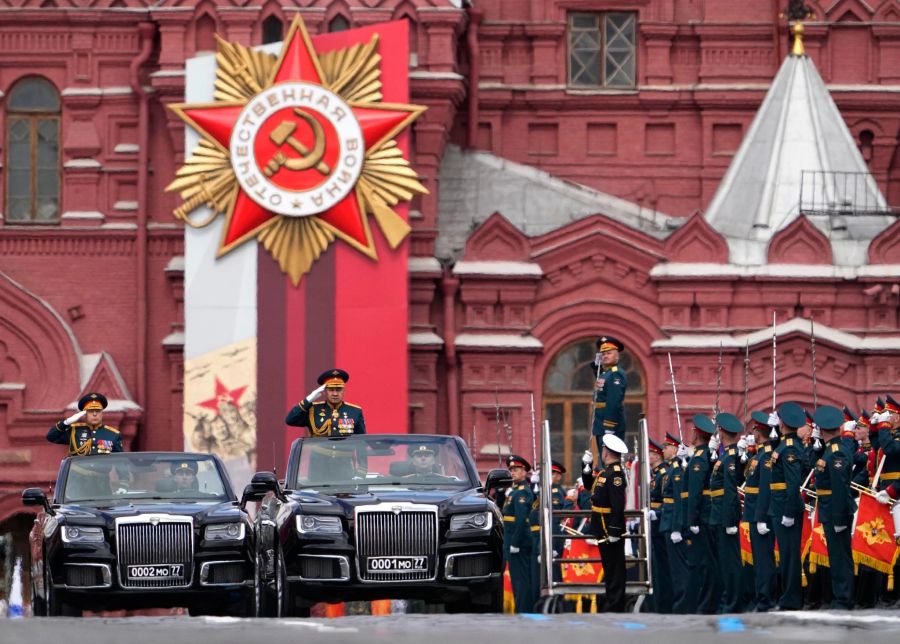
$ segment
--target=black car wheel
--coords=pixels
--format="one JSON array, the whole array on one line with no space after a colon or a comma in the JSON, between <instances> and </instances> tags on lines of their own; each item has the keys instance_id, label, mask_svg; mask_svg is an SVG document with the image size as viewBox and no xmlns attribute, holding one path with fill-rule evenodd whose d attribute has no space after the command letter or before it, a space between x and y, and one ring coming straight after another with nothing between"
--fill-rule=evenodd
<instances>
[{"instance_id":1,"label":"black car wheel","mask_svg":"<svg viewBox=\"0 0 900 644\"><path fill-rule=\"evenodd\" d=\"M286 568L283 554L280 548L278 548L275 567L275 597L277 610L276 617L288 617L293 615L293 599L287 579Z\"/></svg>"}]
</instances>

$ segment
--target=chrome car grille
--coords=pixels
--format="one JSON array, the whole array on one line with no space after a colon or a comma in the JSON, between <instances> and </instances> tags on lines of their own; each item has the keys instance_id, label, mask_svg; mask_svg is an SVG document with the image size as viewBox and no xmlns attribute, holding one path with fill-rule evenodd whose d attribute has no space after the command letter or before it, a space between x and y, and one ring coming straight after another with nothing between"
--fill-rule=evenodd
<instances>
[{"instance_id":1,"label":"chrome car grille","mask_svg":"<svg viewBox=\"0 0 900 644\"><path fill-rule=\"evenodd\" d=\"M116 520L119 583L124 588L172 588L187 587L191 585L193 556L193 523L191 518L165 515L145 515ZM179 577L153 577L137 579L130 578L128 572L130 566L156 566L178 564L183 566L183 574Z\"/></svg>"},{"instance_id":2,"label":"chrome car grille","mask_svg":"<svg viewBox=\"0 0 900 644\"><path fill-rule=\"evenodd\" d=\"M391 582L428 581L436 578L438 537L438 515L436 506L403 503L399 504L386 504L357 508L356 522L357 572L361 582ZM425 556L427 561L426 570L369 572L367 564L369 557L412 557Z\"/></svg>"}]
</instances>

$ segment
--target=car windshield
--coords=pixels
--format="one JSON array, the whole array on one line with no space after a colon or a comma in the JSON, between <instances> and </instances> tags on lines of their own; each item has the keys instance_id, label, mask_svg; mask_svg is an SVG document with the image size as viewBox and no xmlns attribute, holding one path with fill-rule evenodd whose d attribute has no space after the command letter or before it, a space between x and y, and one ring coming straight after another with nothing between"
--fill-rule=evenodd
<instances>
[{"instance_id":1,"label":"car windshield","mask_svg":"<svg viewBox=\"0 0 900 644\"><path fill-rule=\"evenodd\" d=\"M65 480L58 496L65 503L77 503L82 504L139 501L144 502L221 502L230 500L226 486L213 459L207 455L197 454L162 453L158 454L135 452L76 457L71 458Z\"/></svg>"},{"instance_id":2,"label":"car windshield","mask_svg":"<svg viewBox=\"0 0 900 644\"><path fill-rule=\"evenodd\" d=\"M295 489L356 487L361 485L403 487L471 487L470 474L458 443L449 437L412 435L407 436L357 435L343 438L307 438L301 443L297 475L294 481Z\"/></svg>"}]
</instances>

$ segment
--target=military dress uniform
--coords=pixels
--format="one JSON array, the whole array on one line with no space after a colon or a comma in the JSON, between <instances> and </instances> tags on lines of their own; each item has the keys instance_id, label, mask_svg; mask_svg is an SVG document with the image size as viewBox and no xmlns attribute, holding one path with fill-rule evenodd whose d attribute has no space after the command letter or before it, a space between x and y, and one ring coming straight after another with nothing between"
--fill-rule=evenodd
<instances>
[{"instance_id":1,"label":"military dress uniform","mask_svg":"<svg viewBox=\"0 0 900 644\"><path fill-rule=\"evenodd\" d=\"M740 537L739 533L741 516L740 501L737 489L741 486L743 470L738 468L740 458L735 442L725 446L724 452L713 466L710 481L710 526L714 529L720 586L722 591L719 607L719 613L735 613L742 611L741 594L741 572ZM716 416L716 423L723 431L723 437L731 435L730 440L743 429L739 420L732 414L721 413Z\"/></svg>"},{"instance_id":2,"label":"military dress uniform","mask_svg":"<svg viewBox=\"0 0 900 644\"><path fill-rule=\"evenodd\" d=\"M747 471L746 483L744 487L744 521L749 522L749 536L753 560L754 584L754 603L756 612L765 612L774 606L775 576L774 538L772 532L772 521L768 514L770 495L771 469L767 465L773 452L772 441L767 441L758 447L757 453L751 458ZM752 413L753 420L761 425L766 425L768 415L760 411ZM759 531L759 524L765 524L766 530L765 535Z\"/></svg>"},{"instance_id":3,"label":"military dress uniform","mask_svg":"<svg viewBox=\"0 0 900 644\"><path fill-rule=\"evenodd\" d=\"M855 509L850 486L853 456L839 435L827 441L822 457L815 463L815 480L819 521L823 525L829 561L832 595L831 609L851 610L854 605L854 583L851 541L852 533L851 526ZM816 410L815 416L818 426L826 431L837 429L841 420L840 411L833 407L824 407Z\"/></svg>"},{"instance_id":4,"label":"military dress uniform","mask_svg":"<svg viewBox=\"0 0 900 644\"><path fill-rule=\"evenodd\" d=\"M290 410L285 421L286 425L309 428L310 436L321 437L339 437L366 433L363 411L360 406L345 402L335 406L325 401L311 402L305 398ZM332 369L320 375L317 382L327 388L342 388L349 379L347 372L337 369Z\"/></svg>"},{"instance_id":5,"label":"military dress uniform","mask_svg":"<svg viewBox=\"0 0 900 644\"><path fill-rule=\"evenodd\" d=\"M886 490L896 482L900 482L900 428L892 428L889 423L881 423L878 432L877 452L874 461L874 466L876 470L882 459L884 462L878 482L878 490ZM892 604L896 602L900 591L900 584L896 584L892 591L884 591L880 599L883 604ZM900 414L900 404L890 396L885 396L885 410L895 414ZM893 570L894 579L900 579L900 557ZM880 589L886 588L886 584L879 584Z\"/></svg>"},{"instance_id":6,"label":"military dress uniform","mask_svg":"<svg viewBox=\"0 0 900 644\"><path fill-rule=\"evenodd\" d=\"M671 613L673 604L673 590L668 559L667 540L668 535L662 531L661 526L664 509L664 488L670 465L665 459L651 471L650 503L651 515L650 529L651 535L651 565L653 573L653 593L649 599L653 612L662 613ZM649 439L649 450L662 456L663 448L658 442Z\"/></svg>"},{"instance_id":7,"label":"military dress uniform","mask_svg":"<svg viewBox=\"0 0 900 644\"><path fill-rule=\"evenodd\" d=\"M48 430L47 441L68 446L68 456L77 456L123 452L124 450L119 430L104 424L93 426L85 422L74 422L67 426L62 420ZM102 394L90 393L79 399L78 407L79 411L104 410L108 405L108 401Z\"/></svg>"},{"instance_id":8,"label":"military dress uniform","mask_svg":"<svg viewBox=\"0 0 900 644\"><path fill-rule=\"evenodd\" d=\"M778 414L786 429L781 441L766 464L771 471L769 514L779 549L782 592L778 605L782 610L799 610L802 606L802 586L801 545L802 525L805 509L800 489L806 475L803 470L804 450L802 442L797 436L796 428L805 425L805 413L796 403L785 403L779 410ZM791 525L783 525L786 518Z\"/></svg>"},{"instance_id":9,"label":"military dress uniform","mask_svg":"<svg viewBox=\"0 0 900 644\"><path fill-rule=\"evenodd\" d=\"M689 530L685 535L688 541L688 557L689 573L688 592L691 597L690 603L691 611L703 614L713 614L717 612L720 596L719 579L717 568L714 535L709 524L711 508L711 495L710 486L711 468L708 445L704 443L694 448L686 472L686 491L681 494L686 495L685 522ZM695 430L709 438L715 430L712 420L698 413L693 419Z\"/></svg>"},{"instance_id":10,"label":"military dress uniform","mask_svg":"<svg viewBox=\"0 0 900 644\"><path fill-rule=\"evenodd\" d=\"M592 434L596 437L598 451L602 451L602 435L612 433L624 441L626 426L624 408L624 398L627 388L627 378L625 372L615 365L603 369L598 365L598 370L593 401L594 405ZM612 349L623 351L625 346L616 339L609 336L603 336L597 340L596 346L600 352Z\"/></svg>"},{"instance_id":11,"label":"military dress uniform","mask_svg":"<svg viewBox=\"0 0 900 644\"><path fill-rule=\"evenodd\" d=\"M515 604L516 613L530 613L533 609L532 564L532 544L530 531L529 516L535 497L526 481L513 486L506 496L502 512L504 524L504 555L508 563ZM531 470L530 464L523 458L511 454L507 460L507 467L523 466L526 471Z\"/></svg>"},{"instance_id":12,"label":"military dress uniform","mask_svg":"<svg viewBox=\"0 0 900 644\"><path fill-rule=\"evenodd\" d=\"M688 579L688 566L686 552L686 544L683 540L687 529L683 524L684 515L682 494L684 471L680 459L676 456L667 461L668 466L662 482L662 514L659 528L665 540L670 577L672 585L672 613L682 614L687 612L686 602L687 598L686 587ZM680 445L680 440L670 434L666 434L666 444ZM677 543L672 541L672 532L679 535Z\"/></svg>"},{"instance_id":13,"label":"military dress uniform","mask_svg":"<svg viewBox=\"0 0 900 644\"><path fill-rule=\"evenodd\" d=\"M605 603L605 610L609 612L623 612L625 607L625 541L623 537L625 530L625 494L626 486L625 473L619 461L609 462L596 478L593 484L591 518L588 533L597 538L604 569ZM612 435L604 436L604 446L620 455L625 453L625 443ZM614 449L610 444L617 445Z\"/></svg>"}]
</instances>

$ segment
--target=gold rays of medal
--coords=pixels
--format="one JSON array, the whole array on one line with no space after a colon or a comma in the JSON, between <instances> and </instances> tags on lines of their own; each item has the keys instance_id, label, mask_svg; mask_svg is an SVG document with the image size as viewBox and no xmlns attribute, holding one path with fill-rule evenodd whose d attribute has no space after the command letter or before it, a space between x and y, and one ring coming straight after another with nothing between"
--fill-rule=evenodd
<instances>
[{"instance_id":1,"label":"gold rays of medal","mask_svg":"<svg viewBox=\"0 0 900 644\"><path fill-rule=\"evenodd\" d=\"M366 150L363 167L355 189L363 217L372 214L392 249L397 247L410 232L410 225L392 209L399 203L428 192L392 137ZM201 140L167 187L166 192L178 192L184 201L172 214L194 228L206 227L220 214L231 216L239 188L228 151L201 133ZM335 238L340 237L371 258L376 259L374 243L369 239L368 246L363 246L316 216L294 217L276 215L256 236L296 286ZM351 106L367 107L381 105L380 55L377 50L378 36L374 35L369 42L318 55L323 86L338 95ZM218 46L214 100L245 104L269 86L278 57L226 41L217 36ZM214 212L201 222L191 220L189 214L204 203ZM291 27L289 34L298 28L299 16ZM222 256L231 249L222 247L217 255Z\"/></svg>"}]
</instances>

